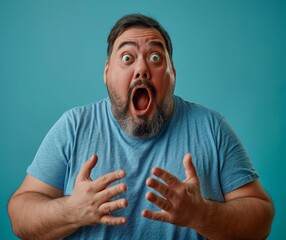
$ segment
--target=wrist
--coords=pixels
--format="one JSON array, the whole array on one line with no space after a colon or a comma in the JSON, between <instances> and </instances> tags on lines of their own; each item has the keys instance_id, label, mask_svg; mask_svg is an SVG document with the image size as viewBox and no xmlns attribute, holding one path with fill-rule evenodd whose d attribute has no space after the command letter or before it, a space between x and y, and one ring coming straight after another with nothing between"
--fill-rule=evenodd
<instances>
[{"instance_id":1,"label":"wrist","mask_svg":"<svg viewBox=\"0 0 286 240\"><path fill-rule=\"evenodd\" d=\"M77 216L75 209L72 204L70 200L70 196L65 196L64 198L58 199L60 203L62 211L63 211L63 216L68 225L75 227L73 228L77 228L81 227L79 219Z\"/></svg>"},{"instance_id":2,"label":"wrist","mask_svg":"<svg viewBox=\"0 0 286 240\"><path fill-rule=\"evenodd\" d=\"M200 209L197 216L193 222L192 227L193 229L200 233L203 232L204 232L205 229L208 229L208 226L213 225L214 225L215 218L218 206L215 205L217 205L216 202L209 200L203 200L202 204L200 204Z\"/></svg>"}]
</instances>

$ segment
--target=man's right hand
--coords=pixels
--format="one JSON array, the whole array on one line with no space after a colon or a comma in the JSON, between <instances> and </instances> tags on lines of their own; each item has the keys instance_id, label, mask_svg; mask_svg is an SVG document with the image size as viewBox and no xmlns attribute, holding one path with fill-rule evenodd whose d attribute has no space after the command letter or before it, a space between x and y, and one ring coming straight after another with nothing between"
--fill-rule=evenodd
<instances>
[{"instance_id":1,"label":"man's right hand","mask_svg":"<svg viewBox=\"0 0 286 240\"><path fill-rule=\"evenodd\" d=\"M124 198L116 200L111 199L127 191L126 184L122 183L109 187L108 186L112 183L125 177L125 173L122 169L105 175L94 180L93 181L90 177L91 170L95 167L98 157L94 154L82 167L76 179L74 190L73 194L68 198L68 206L73 217L78 227L97 224L120 225L125 224L128 220L124 217L116 217L111 215L111 212L127 207L128 203L126 199Z\"/></svg>"}]
</instances>

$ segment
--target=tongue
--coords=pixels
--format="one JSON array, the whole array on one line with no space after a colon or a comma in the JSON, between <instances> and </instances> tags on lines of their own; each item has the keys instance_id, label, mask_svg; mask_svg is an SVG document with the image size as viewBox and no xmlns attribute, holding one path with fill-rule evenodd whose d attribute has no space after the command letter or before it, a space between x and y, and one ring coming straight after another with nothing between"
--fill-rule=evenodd
<instances>
[{"instance_id":1,"label":"tongue","mask_svg":"<svg viewBox=\"0 0 286 240\"><path fill-rule=\"evenodd\" d=\"M143 110L147 108L149 101L149 97L148 93L146 89L138 89L135 94L134 98L134 102L135 108L139 110Z\"/></svg>"}]
</instances>

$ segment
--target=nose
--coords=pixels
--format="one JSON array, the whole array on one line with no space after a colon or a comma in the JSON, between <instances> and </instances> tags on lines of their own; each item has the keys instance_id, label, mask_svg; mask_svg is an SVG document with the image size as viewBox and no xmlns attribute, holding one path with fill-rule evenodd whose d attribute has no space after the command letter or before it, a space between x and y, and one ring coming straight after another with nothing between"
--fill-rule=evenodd
<instances>
[{"instance_id":1,"label":"nose","mask_svg":"<svg viewBox=\"0 0 286 240\"><path fill-rule=\"evenodd\" d=\"M142 79L146 80L150 79L151 76L150 73L148 66L145 60L143 59L139 59L136 61L138 61L136 66L135 73L135 79Z\"/></svg>"}]
</instances>

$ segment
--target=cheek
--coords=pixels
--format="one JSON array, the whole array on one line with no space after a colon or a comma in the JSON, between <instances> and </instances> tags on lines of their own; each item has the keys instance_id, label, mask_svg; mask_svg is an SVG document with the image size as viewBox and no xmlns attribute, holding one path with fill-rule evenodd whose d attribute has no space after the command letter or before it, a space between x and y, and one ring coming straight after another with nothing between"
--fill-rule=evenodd
<instances>
[{"instance_id":1,"label":"cheek","mask_svg":"<svg viewBox=\"0 0 286 240\"><path fill-rule=\"evenodd\" d=\"M166 73L162 75L160 76L162 77L156 76L158 77L154 76L156 80L153 83L155 87L157 94L158 102L161 103L163 102L165 98L169 91L169 89L171 85L173 80L172 79L170 75L171 74Z\"/></svg>"},{"instance_id":2,"label":"cheek","mask_svg":"<svg viewBox=\"0 0 286 240\"><path fill-rule=\"evenodd\" d=\"M127 98L129 86L130 86L130 77L125 73L127 72L122 71L118 70L120 71L110 71L107 75L107 84L110 90L111 90L114 92L116 92L116 95L123 99Z\"/></svg>"}]
</instances>

